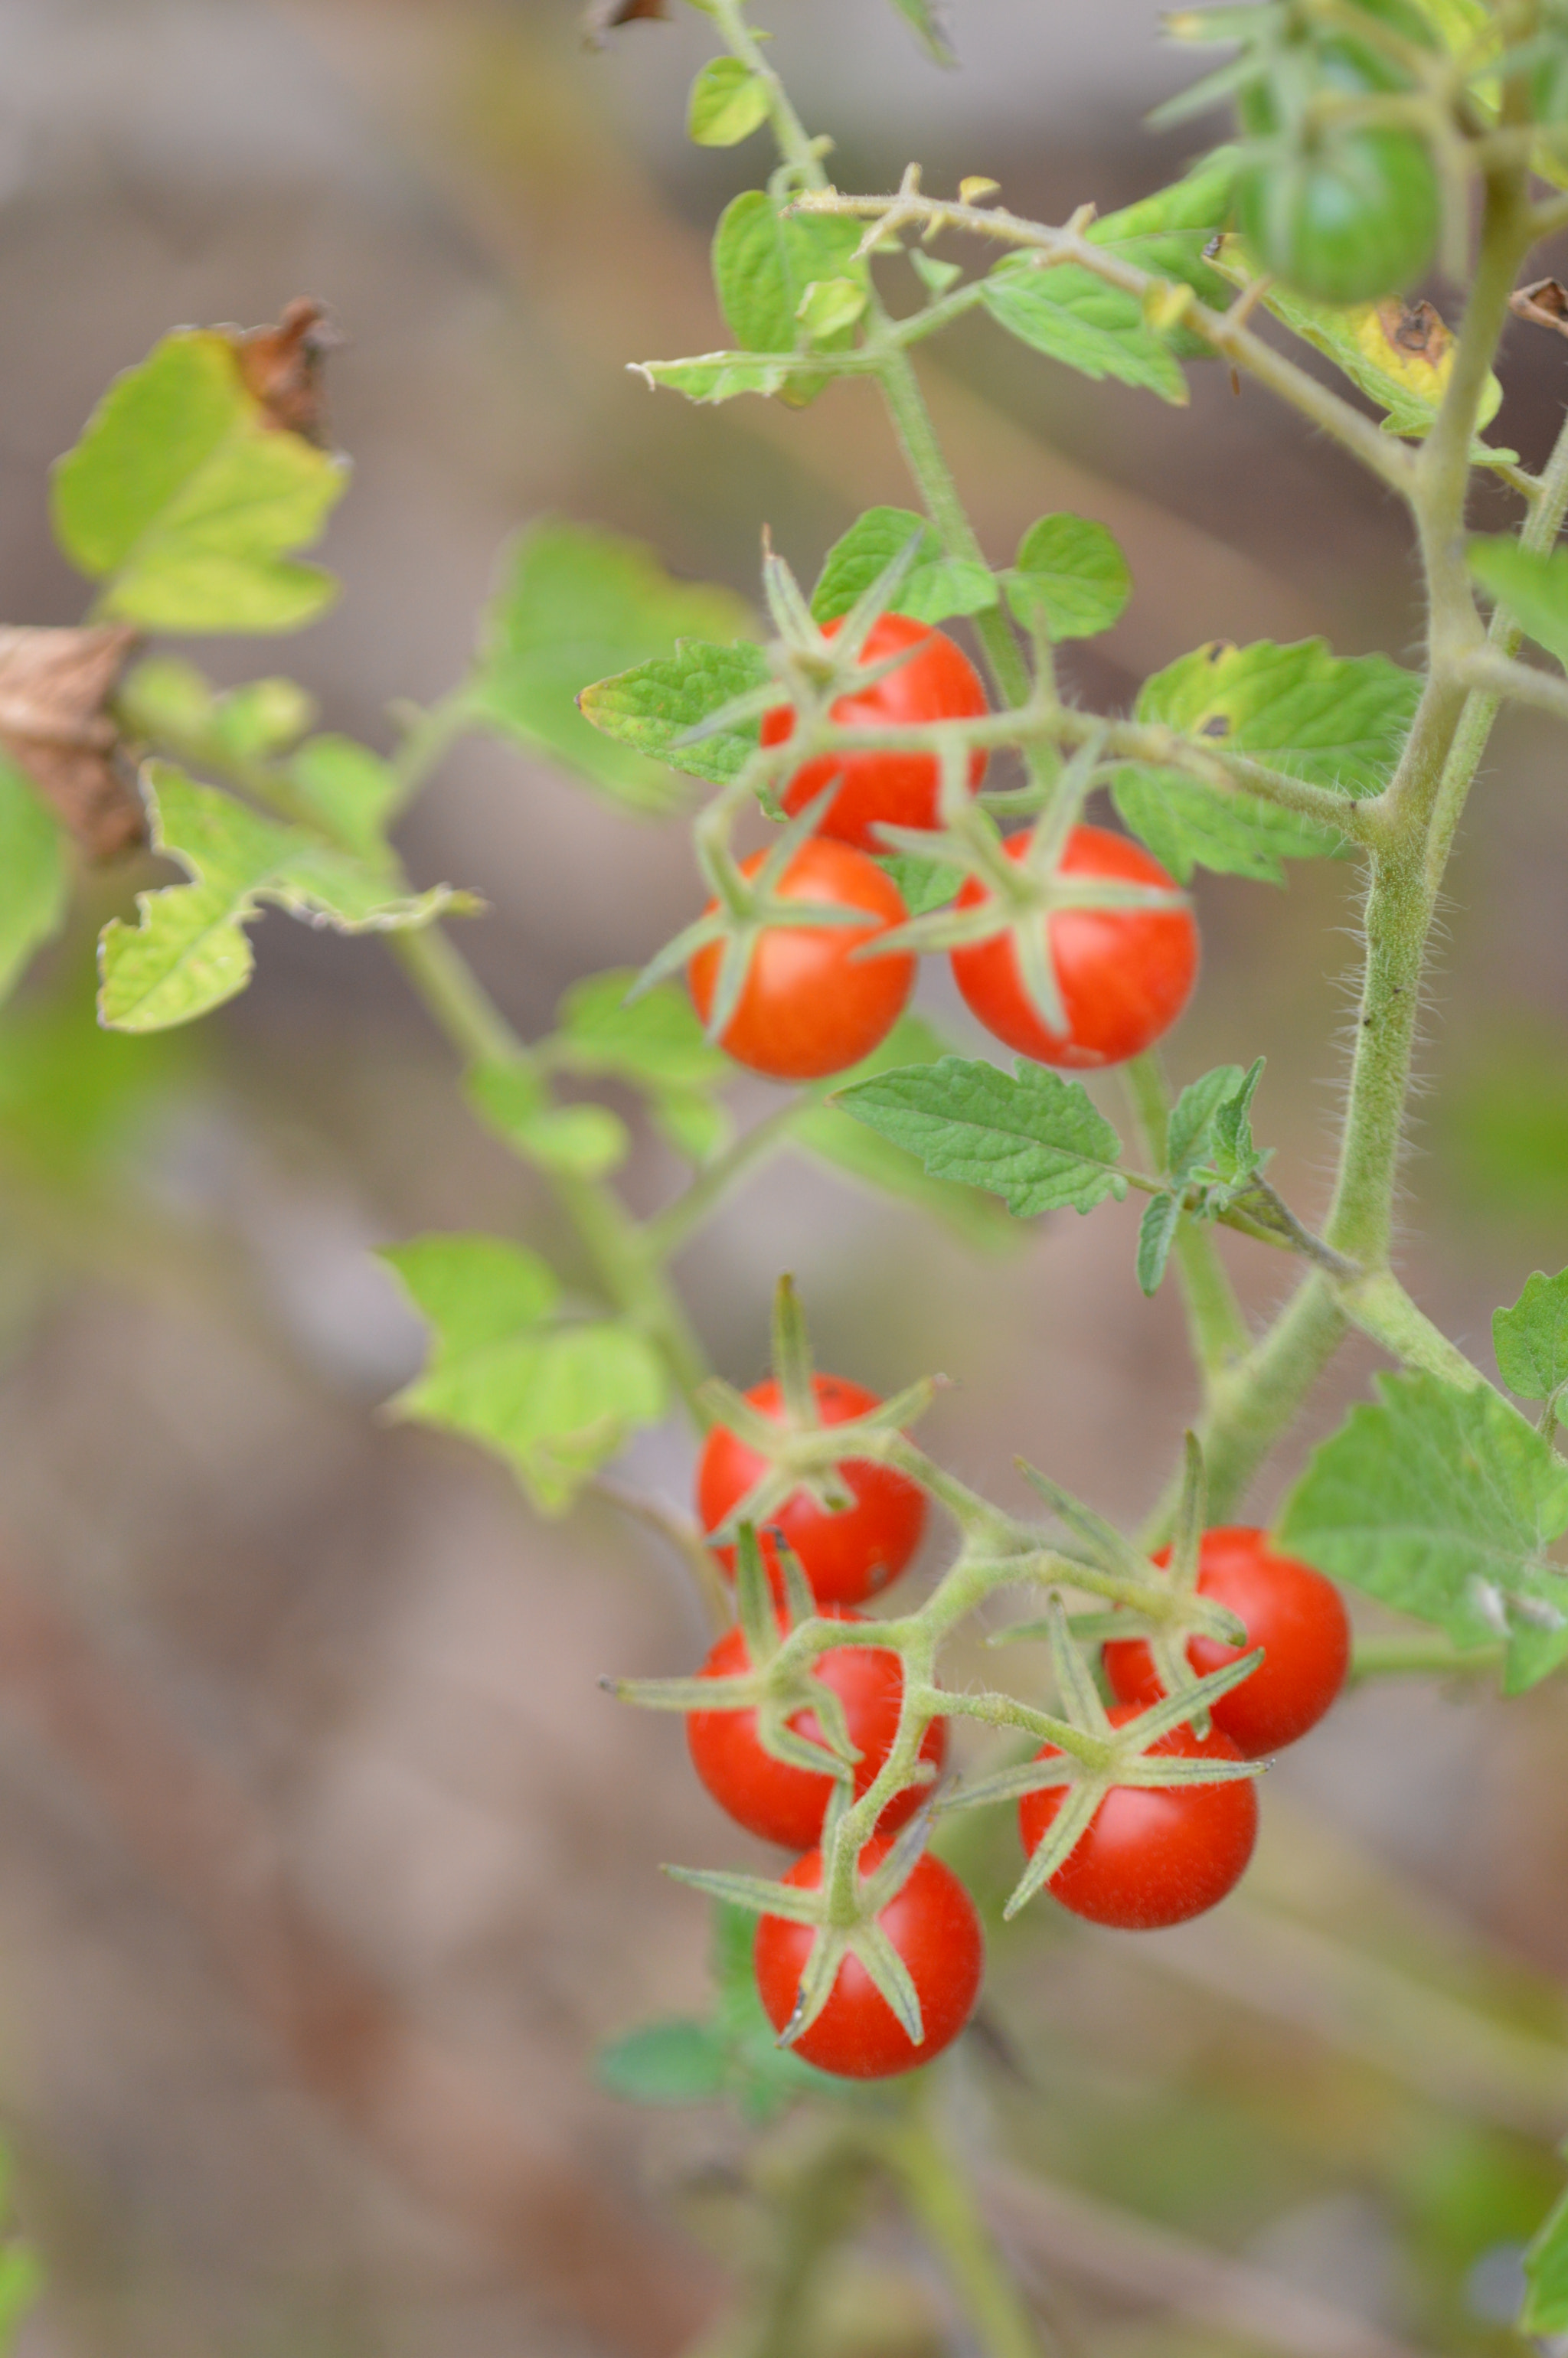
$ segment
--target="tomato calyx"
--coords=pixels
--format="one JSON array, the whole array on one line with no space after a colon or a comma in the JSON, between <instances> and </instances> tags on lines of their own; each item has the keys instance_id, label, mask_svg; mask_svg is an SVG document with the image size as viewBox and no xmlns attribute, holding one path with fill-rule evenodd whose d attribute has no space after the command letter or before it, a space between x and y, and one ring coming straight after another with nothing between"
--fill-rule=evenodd
<instances>
[{"instance_id":1,"label":"tomato calyx","mask_svg":"<svg viewBox=\"0 0 1568 2358\"><path fill-rule=\"evenodd\" d=\"M924 1379L860 1416L827 1426L819 1414L806 1321L791 1278L785 1274L775 1288L773 1325L773 1368L779 1388L782 1414L765 1414L741 1393L720 1379L710 1379L697 1390L697 1404L713 1424L721 1424L766 1463L766 1471L706 1539L709 1545L730 1545L744 1522L766 1530L794 1493L804 1492L824 1514L844 1513L856 1502L838 1468L858 1458L887 1465L896 1455L904 1428L925 1412L940 1386L941 1379Z\"/></svg>"},{"instance_id":2,"label":"tomato calyx","mask_svg":"<svg viewBox=\"0 0 1568 2358\"><path fill-rule=\"evenodd\" d=\"M1161 1740L1185 1725L1200 1736L1208 1731L1208 1705L1250 1675L1262 1660L1258 1650L1200 1680L1186 1668L1184 1686L1141 1712L1112 1721L1075 1639L1075 1631L1060 1595L1052 1596L1045 1624L1057 1687L1065 1719L1048 1726L1044 1714L1036 1716L1048 1750L1027 1765L981 1780L952 1795L947 1808L968 1808L1016 1800L1056 1786L1071 1789L1037 1844L1002 1913L1010 1920L1068 1863L1109 1794L1119 1787L1166 1788L1183 1785L1212 1785L1255 1777L1268 1764L1234 1758L1199 1758L1158 1749Z\"/></svg>"},{"instance_id":3,"label":"tomato calyx","mask_svg":"<svg viewBox=\"0 0 1568 2358\"><path fill-rule=\"evenodd\" d=\"M845 1811L841 1796L836 1793L824 1827L821 1849L824 1871L818 1886L807 1887L727 1872L668 1866L664 1871L683 1884L761 1916L783 1918L812 1928L813 1938L801 1974L793 2011L778 2036L779 2046L793 2047L822 2015L848 1958L858 1962L914 2048L925 2043L921 1999L910 1969L877 1920L910 1880L926 1850L934 1808L929 1801L890 1842L881 1838L868 1844L854 1862L846 1903L843 1878L828 1871L839 1823Z\"/></svg>"}]
</instances>

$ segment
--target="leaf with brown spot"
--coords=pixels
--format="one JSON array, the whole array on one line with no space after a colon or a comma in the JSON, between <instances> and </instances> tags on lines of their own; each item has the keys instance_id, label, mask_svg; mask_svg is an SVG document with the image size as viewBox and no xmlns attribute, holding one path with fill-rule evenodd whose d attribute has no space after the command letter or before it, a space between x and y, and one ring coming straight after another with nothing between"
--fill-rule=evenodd
<instances>
[{"instance_id":1,"label":"leaf with brown spot","mask_svg":"<svg viewBox=\"0 0 1568 2358\"><path fill-rule=\"evenodd\" d=\"M325 445L324 363L327 353L343 340L328 321L325 306L312 297L297 297L287 304L276 326L248 330L232 338L242 381L262 408L266 423L280 430L295 433L319 447Z\"/></svg>"},{"instance_id":2,"label":"leaf with brown spot","mask_svg":"<svg viewBox=\"0 0 1568 2358\"><path fill-rule=\"evenodd\" d=\"M601 48L610 31L632 22L641 20L667 20L669 13L664 0L590 0L584 13L585 39L589 47Z\"/></svg>"},{"instance_id":3,"label":"leaf with brown spot","mask_svg":"<svg viewBox=\"0 0 1568 2358\"><path fill-rule=\"evenodd\" d=\"M1568 336L1568 289L1556 278L1548 276L1515 290L1509 298L1509 308L1515 316L1532 324Z\"/></svg>"},{"instance_id":4,"label":"leaf with brown spot","mask_svg":"<svg viewBox=\"0 0 1568 2358\"><path fill-rule=\"evenodd\" d=\"M125 625L86 628L0 627L0 741L56 812L89 859L106 861L146 842L146 813L133 780L120 757L118 732L104 708L138 633Z\"/></svg>"}]
</instances>

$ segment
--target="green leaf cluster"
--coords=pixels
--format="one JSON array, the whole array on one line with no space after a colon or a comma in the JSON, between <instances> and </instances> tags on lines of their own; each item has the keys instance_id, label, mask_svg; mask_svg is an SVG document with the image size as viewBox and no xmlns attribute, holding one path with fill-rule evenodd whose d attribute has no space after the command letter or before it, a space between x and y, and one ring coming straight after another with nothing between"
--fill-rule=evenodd
<instances>
[{"instance_id":1,"label":"green leaf cluster","mask_svg":"<svg viewBox=\"0 0 1568 2358\"><path fill-rule=\"evenodd\" d=\"M242 377L234 342L216 330L178 330L111 385L75 447L56 465L52 520L60 546L80 569L100 584L99 615L170 632L261 633L295 630L321 613L337 593L333 578L294 554L315 540L348 481L343 462L271 422Z\"/></svg>"},{"instance_id":2,"label":"green leaf cluster","mask_svg":"<svg viewBox=\"0 0 1568 2358\"><path fill-rule=\"evenodd\" d=\"M672 651L681 640L730 639L747 629L751 616L744 601L722 588L675 580L641 543L552 520L533 525L514 540L503 558L500 584L486 612L475 670L460 694L466 713L481 725L563 763L622 807L659 815L678 804L682 794L664 764L666 740L627 715L627 726L611 725L604 691L620 684L610 676L658 674L662 687L643 679L647 694L662 711L681 701L678 682L705 672L705 654L726 678L747 667L754 648ZM690 722L679 719L668 728L672 737ZM707 766L690 773L712 776Z\"/></svg>"},{"instance_id":3,"label":"green leaf cluster","mask_svg":"<svg viewBox=\"0 0 1568 2358\"><path fill-rule=\"evenodd\" d=\"M830 216L790 213L788 196L754 189L741 193L725 209L715 235L711 258L715 287L727 325L741 352L769 356L846 349L871 292L868 267L855 257L863 233L860 223ZM791 373L775 388L791 406L804 406L822 388L824 375Z\"/></svg>"},{"instance_id":4,"label":"green leaf cluster","mask_svg":"<svg viewBox=\"0 0 1568 2358\"><path fill-rule=\"evenodd\" d=\"M1248 1072L1234 1065L1215 1068L1184 1089L1172 1111L1167 1127L1165 1175L1170 1184L1150 1199L1141 1223L1137 1266L1141 1290L1152 1296L1160 1287L1182 1214L1212 1222L1244 1205L1268 1157L1254 1145L1250 1124L1250 1107L1264 1066L1260 1058Z\"/></svg>"},{"instance_id":5,"label":"green leaf cluster","mask_svg":"<svg viewBox=\"0 0 1568 2358\"><path fill-rule=\"evenodd\" d=\"M1549 1548L1568 1528L1568 1465L1487 1386L1463 1390L1424 1372L1379 1379L1380 1401L1357 1406L1337 1433L1316 1450L1280 1519L1279 1538L1288 1550L1391 1607L1443 1628L1461 1650L1506 1640L1505 1692L1522 1693L1568 1658L1568 1573L1550 1559Z\"/></svg>"},{"instance_id":6,"label":"green leaf cluster","mask_svg":"<svg viewBox=\"0 0 1568 2358\"><path fill-rule=\"evenodd\" d=\"M1382 789L1413 718L1421 684L1416 676L1379 654L1341 659L1317 638L1283 645L1264 640L1242 648L1219 641L1200 647L1146 681L1137 700L1136 718L1177 730L1198 748L1248 755L1299 779L1360 799ZM1186 882L1196 865L1275 882L1284 881L1283 860L1331 854L1339 839L1313 822L1244 793L1231 793L1164 767L1130 766L1118 773L1113 795L1122 819L1179 882Z\"/></svg>"},{"instance_id":7,"label":"green leaf cluster","mask_svg":"<svg viewBox=\"0 0 1568 2358\"><path fill-rule=\"evenodd\" d=\"M507 1240L476 1235L418 1238L383 1251L433 1331L427 1369L391 1402L392 1412L468 1436L506 1460L541 1513L564 1513L593 1470L619 1451L630 1431L657 1422L665 1412L667 1387L661 1359L647 1337L625 1319L578 1319L569 1315L554 1271L537 1255Z\"/></svg>"}]
</instances>

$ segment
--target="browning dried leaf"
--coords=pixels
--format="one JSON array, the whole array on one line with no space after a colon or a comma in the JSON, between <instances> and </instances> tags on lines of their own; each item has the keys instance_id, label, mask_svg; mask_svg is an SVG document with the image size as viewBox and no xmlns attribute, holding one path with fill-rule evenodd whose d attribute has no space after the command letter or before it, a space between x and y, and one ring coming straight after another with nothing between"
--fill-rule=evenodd
<instances>
[{"instance_id":1,"label":"browning dried leaf","mask_svg":"<svg viewBox=\"0 0 1568 2358\"><path fill-rule=\"evenodd\" d=\"M1410 303L1394 297L1377 305L1377 317L1391 348L1440 368L1452 343L1453 336L1434 307L1423 299Z\"/></svg>"},{"instance_id":2,"label":"browning dried leaf","mask_svg":"<svg viewBox=\"0 0 1568 2358\"><path fill-rule=\"evenodd\" d=\"M103 862L141 845L146 838L146 815L134 782L119 756L118 732L104 708L138 633L129 626L113 625L84 628L0 627L0 743L48 800L89 859Z\"/></svg>"},{"instance_id":3,"label":"browning dried leaf","mask_svg":"<svg viewBox=\"0 0 1568 2358\"><path fill-rule=\"evenodd\" d=\"M324 305L313 298L298 297L287 303L276 326L238 333L232 340L242 380L274 427L297 434L319 447L324 444L326 432L323 378L325 355L342 340L329 324Z\"/></svg>"},{"instance_id":4,"label":"browning dried leaf","mask_svg":"<svg viewBox=\"0 0 1568 2358\"><path fill-rule=\"evenodd\" d=\"M642 20L667 20L669 12L665 0L590 0L584 13L585 39L589 47L601 48L609 31L633 21Z\"/></svg>"},{"instance_id":5,"label":"browning dried leaf","mask_svg":"<svg viewBox=\"0 0 1568 2358\"><path fill-rule=\"evenodd\" d=\"M1568 336L1568 291L1555 277L1546 277L1515 290L1509 299L1509 307L1514 315L1533 324Z\"/></svg>"}]
</instances>

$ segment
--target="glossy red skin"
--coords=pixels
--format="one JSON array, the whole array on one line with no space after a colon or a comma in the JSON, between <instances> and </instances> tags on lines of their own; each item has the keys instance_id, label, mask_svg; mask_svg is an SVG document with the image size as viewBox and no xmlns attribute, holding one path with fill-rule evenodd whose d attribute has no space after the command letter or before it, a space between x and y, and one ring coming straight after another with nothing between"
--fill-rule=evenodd
<instances>
[{"instance_id":1,"label":"glossy red skin","mask_svg":"<svg viewBox=\"0 0 1568 2358\"><path fill-rule=\"evenodd\" d=\"M1199 935L1191 911L1061 910L1049 918L1052 953L1068 1025L1061 1034L1046 1027L1026 993L1010 930L951 951L952 971L963 998L988 1030L1020 1054L1053 1066L1088 1068L1119 1064L1145 1050L1174 1023L1191 995L1199 965ZM1061 864L1065 873L1111 878L1173 889L1173 879L1143 850L1128 839L1087 824L1071 831ZM957 907L973 906L986 896L984 885L971 877L957 894ZM1008 856L1022 859L1029 837L1019 834L1007 841Z\"/></svg>"},{"instance_id":2,"label":"glossy red skin","mask_svg":"<svg viewBox=\"0 0 1568 2358\"><path fill-rule=\"evenodd\" d=\"M881 618L868 635L860 660L870 666L909 647L918 651L864 692L843 696L832 706L832 718L841 727L900 727L981 715L989 708L984 683L964 652L946 634L905 616L889 613ZM880 822L914 828L935 828L939 823L940 765L928 754L835 751L810 761L790 777L780 795L783 806L793 816L837 779L842 781L816 831L875 854L888 849L875 830ZM783 743L794 733L795 709L784 704L763 716L760 736L764 747ZM969 757L969 785L976 792L985 774L986 756L978 751ZM830 638L841 625L835 621L823 627Z\"/></svg>"},{"instance_id":3,"label":"glossy red skin","mask_svg":"<svg viewBox=\"0 0 1568 2358\"><path fill-rule=\"evenodd\" d=\"M801 1490L791 1495L760 1536L762 1552L778 1595L783 1591L772 1531L778 1530L798 1559L816 1600L820 1606L860 1604L898 1577L917 1549L926 1522L925 1493L906 1476L869 1460L849 1459L838 1468L856 1503L838 1513L824 1512ZM767 1462L723 1426L715 1426L706 1438L697 1470L697 1503L704 1532L713 1531L763 1476ZM819 1374L812 1378L818 1414L825 1427L856 1418L881 1405L878 1394L841 1378ZM762 1414L780 1417L783 1399L776 1380L769 1377L744 1395ZM713 1551L731 1579L735 1573L735 1549L728 1545Z\"/></svg>"},{"instance_id":4,"label":"glossy red skin","mask_svg":"<svg viewBox=\"0 0 1568 2358\"><path fill-rule=\"evenodd\" d=\"M779 886L780 897L863 909L869 914L866 927L769 926L755 946L741 997L719 1044L735 1060L772 1077L793 1080L817 1077L847 1069L878 1047L903 1010L914 982L916 961L912 954L858 959L850 954L860 946L904 921L908 912L892 880L867 856L842 843L811 838L795 854ZM719 968L720 945L712 942L697 951L687 967L688 987L700 1017L707 1022ZM766 855L759 852L741 864L746 876L753 875Z\"/></svg>"},{"instance_id":5,"label":"glossy red skin","mask_svg":"<svg viewBox=\"0 0 1568 2358\"><path fill-rule=\"evenodd\" d=\"M839 2076L860 2079L890 2076L929 2062L958 2036L973 2012L983 1975L984 1950L980 1923L965 1887L946 1866L927 1855L920 1859L905 1885L877 1918L911 1973L921 2004L925 2039L914 2045L857 1959L846 1958L823 2011L792 2048L803 2061ZM782 2032L794 2012L799 1982L813 1939L813 1927L765 1915L759 1922L755 1955L758 1989L770 2021ZM815 1850L795 1863L783 1881L815 1889L821 1882L822 1856ZM861 1871L871 1873L888 1846L879 1839L862 1852Z\"/></svg>"},{"instance_id":6,"label":"glossy red skin","mask_svg":"<svg viewBox=\"0 0 1568 2358\"><path fill-rule=\"evenodd\" d=\"M1211 1706L1211 1719L1246 1758L1263 1758L1295 1741L1324 1718L1342 1689L1349 1665L1351 1633L1345 1608L1335 1585L1309 1565L1271 1550L1266 1531L1249 1527L1217 1527L1202 1534L1198 1592L1234 1611L1248 1628L1249 1646L1238 1649L1200 1635L1190 1639L1185 1652L1195 1671L1201 1676L1229 1664L1252 1647L1262 1646L1266 1658L1250 1677ZM1159 1700L1163 1692L1147 1643L1138 1639L1108 1644L1103 1650L1108 1680L1119 1699L1142 1705ZM1153 1559L1168 1563L1168 1548Z\"/></svg>"},{"instance_id":7,"label":"glossy red skin","mask_svg":"<svg viewBox=\"0 0 1568 2358\"><path fill-rule=\"evenodd\" d=\"M688 1713L686 1726L692 1760L704 1787L733 1820L759 1837L798 1852L816 1844L835 1780L779 1759L765 1750L758 1737L755 1710ZM817 1658L814 1673L843 1704L849 1739L861 1755L854 1772L853 1792L857 1800L867 1790L891 1751L897 1731L903 1688L901 1658L892 1649L855 1646L836 1649ZM700 1675L719 1679L742 1673L752 1666L743 1631L737 1626L716 1642ZM930 1791L929 1784L914 1784L892 1798L881 1813L877 1831L886 1835L906 1822ZM946 1722L931 1721L921 1745L921 1757L940 1772L947 1754ZM816 1714L805 1709L792 1716L789 1725L809 1740L823 1740ZM858 1621L863 1617L839 1612L835 1617Z\"/></svg>"},{"instance_id":8,"label":"glossy red skin","mask_svg":"<svg viewBox=\"0 0 1568 2358\"><path fill-rule=\"evenodd\" d=\"M1122 1930L1157 1929L1189 1920L1214 1906L1230 1891L1249 1864L1256 1838L1259 1805L1250 1779L1212 1785L1158 1788L1116 1787L1106 1796L1080 1843L1046 1887L1064 1906L1090 1920ZM1234 1744L1217 1730L1200 1740L1184 1725L1150 1747L1152 1753L1233 1760L1240 1758ZM1068 1788L1053 1788L1022 1797L1019 1811L1021 1837L1031 1855L1054 1818ZM1139 1714L1137 1705L1120 1704L1109 1713L1113 1725L1121 1725ZM1055 1747L1044 1747L1037 1758L1057 1758Z\"/></svg>"}]
</instances>

